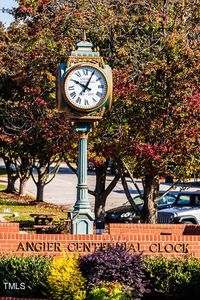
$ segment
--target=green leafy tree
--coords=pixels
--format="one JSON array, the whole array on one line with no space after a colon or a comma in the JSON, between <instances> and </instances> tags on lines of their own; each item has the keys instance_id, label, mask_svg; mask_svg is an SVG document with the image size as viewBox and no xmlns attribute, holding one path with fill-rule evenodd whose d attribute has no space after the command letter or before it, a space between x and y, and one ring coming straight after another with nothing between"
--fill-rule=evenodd
<instances>
[{"instance_id":1,"label":"green leafy tree","mask_svg":"<svg viewBox=\"0 0 200 300\"><path fill-rule=\"evenodd\" d=\"M124 68L116 68L114 75L114 82L115 102L112 110L108 117L104 119L99 131L99 137L103 137L101 141L101 147L110 147L110 152L118 167L128 199L134 206L134 202L129 192L125 178L127 171L135 184L133 177L142 178L144 193L144 208L142 212L143 222L156 223L156 205L158 198L160 174L173 175L176 181L190 177L192 173L199 168L199 115L200 99L198 89L198 71L199 51L197 41L197 20L198 16L196 2L190 3L179 1L153 1L149 4L144 0L142 3L134 3L126 8L132 11L131 18L122 28L126 28L123 38L127 41L126 54L129 60L124 60ZM130 33L129 42L128 37Z\"/></svg>"},{"instance_id":2,"label":"green leafy tree","mask_svg":"<svg viewBox=\"0 0 200 300\"><path fill-rule=\"evenodd\" d=\"M105 179L106 166L109 155L115 162L130 201L131 199L125 179L125 169L129 168L131 175L142 178L144 189L144 202L143 221L152 223L156 222L156 200L159 189L159 174L163 173L168 174L172 173L178 179L190 176L199 161L199 115L198 70L199 52L197 43L198 5L196 0L184 1L180 0L172 1L157 0L153 1L133 1L89 0L61 1L49 0L45 1L19 0L19 7L15 12L16 21L8 30L11 39L10 43L20 41L17 60L8 55L11 47L5 52L10 65L15 70L14 77L16 99L21 99L21 92L26 100L31 102L38 97L44 99L50 109L55 99L55 74L57 63L65 61L67 51L81 39L81 33L83 28L87 29L88 38L92 40L95 46L99 46L102 54L106 60L114 69L114 103L112 111L102 121L101 127L96 131L93 137L97 139L97 146L93 143L90 148L98 154L102 163L97 162L97 169L101 164L103 171L97 174L97 184L101 176ZM105 209L106 199L109 193L105 193L101 200L100 193L96 193L96 215L100 216ZM17 23L17 20L23 20L23 23ZM105 191L104 184L101 189ZM174 166L172 171L170 165Z\"/></svg>"},{"instance_id":3,"label":"green leafy tree","mask_svg":"<svg viewBox=\"0 0 200 300\"><path fill-rule=\"evenodd\" d=\"M199 50L197 46L196 28L197 14L194 3L183 3L179 1L154 1L149 5L138 7L139 11L138 21L134 24L133 35L134 46L132 58L132 66L126 74L119 73L116 85L116 91L119 96L118 113L124 106L126 122L123 118L120 125L115 130L114 137L118 139L118 143L121 148L120 160L123 169L125 162L130 164L133 174L143 180L144 196L144 203L143 218L145 222L156 223L156 201L159 189L159 174L171 174L178 179L189 177L198 166L199 138L199 119L200 99L198 89L198 66ZM173 164L173 169L169 168Z\"/></svg>"}]
</instances>

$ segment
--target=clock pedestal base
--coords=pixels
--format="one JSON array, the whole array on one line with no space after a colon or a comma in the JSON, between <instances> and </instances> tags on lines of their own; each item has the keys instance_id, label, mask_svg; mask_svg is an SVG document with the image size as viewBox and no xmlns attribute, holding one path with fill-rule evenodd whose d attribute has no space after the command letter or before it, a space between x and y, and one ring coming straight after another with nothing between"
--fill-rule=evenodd
<instances>
[{"instance_id":1,"label":"clock pedestal base","mask_svg":"<svg viewBox=\"0 0 200 300\"><path fill-rule=\"evenodd\" d=\"M72 219L72 233L75 234L93 234L93 233L94 213L90 212L82 212L84 211L76 213L74 212L71 213Z\"/></svg>"},{"instance_id":2,"label":"clock pedestal base","mask_svg":"<svg viewBox=\"0 0 200 300\"><path fill-rule=\"evenodd\" d=\"M76 131L79 132L79 142L78 165L78 174L77 197L76 202L74 208L71 214L72 222L72 234L93 234L93 230L94 214L91 210L90 204L88 198L87 172L88 165L87 156L87 142L89 133L92 129L90 124L76 124Z\"/></svg>"}]
</instances>

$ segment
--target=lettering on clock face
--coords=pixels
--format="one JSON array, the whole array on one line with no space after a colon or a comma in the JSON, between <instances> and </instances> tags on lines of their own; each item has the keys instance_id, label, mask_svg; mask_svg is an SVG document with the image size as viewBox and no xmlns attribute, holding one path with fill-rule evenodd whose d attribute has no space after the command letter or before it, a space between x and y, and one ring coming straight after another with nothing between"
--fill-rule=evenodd
<instances>
[{"instance_id":1,"label":"lettering on clock face","mask_svg":"<svg viewBox=\"0 0 200 300\"><path fill-rule=\"evenodd\" d=\"M76 107L80 109L90 109L94 108L100 104L104 99L106 95L108 86L107 85L107 81L104 75L101 71L94 67L85 65L79 67L72 70L67 77L64 84L64 90L68 100Z\"/></svg>"}]
</instances>

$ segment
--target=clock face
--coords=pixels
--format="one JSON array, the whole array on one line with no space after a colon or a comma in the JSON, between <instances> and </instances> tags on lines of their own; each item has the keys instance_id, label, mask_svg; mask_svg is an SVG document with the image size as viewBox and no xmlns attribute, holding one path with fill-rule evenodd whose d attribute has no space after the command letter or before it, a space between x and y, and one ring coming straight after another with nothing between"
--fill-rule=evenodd
<instances>
[{"instance_id":1,"label":"clock face","mask_svg":"<svg viewBox=\"0 0 200 300\"><path fill-rule=\"evenodd\" d=\"M64 83L64 93L68 102L74 107L79 110L90 110L94 109L103 103L106 98L108 90L108 83L106 77L102 71L95 67L86 64L82 64L71 69L66 76Z\"/></svg>"}]
</instances>

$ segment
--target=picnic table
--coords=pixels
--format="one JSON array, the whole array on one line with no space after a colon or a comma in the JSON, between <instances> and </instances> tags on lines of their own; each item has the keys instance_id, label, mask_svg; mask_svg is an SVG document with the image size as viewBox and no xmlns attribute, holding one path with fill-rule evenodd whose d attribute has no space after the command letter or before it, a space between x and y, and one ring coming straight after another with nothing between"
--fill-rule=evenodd
<instances>
[{"instance_id":1,"label":"picnic table","mask_svg":"<svg viewBox=\"0 0 200 300\"><path fill-rule=\"evenodd\" d=\"M57 216L53 215L45 214L30 214L30 216L34 218L34 223L33 228L36 229L36 233L40 233L45 232L52 226L53 219Z\"/></svg>"}]
</instances>

